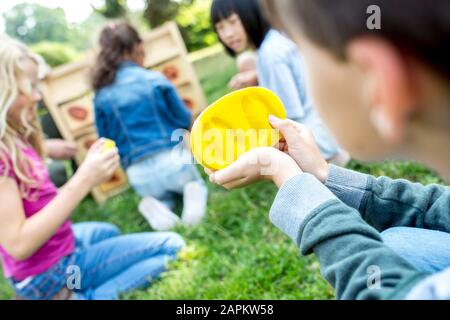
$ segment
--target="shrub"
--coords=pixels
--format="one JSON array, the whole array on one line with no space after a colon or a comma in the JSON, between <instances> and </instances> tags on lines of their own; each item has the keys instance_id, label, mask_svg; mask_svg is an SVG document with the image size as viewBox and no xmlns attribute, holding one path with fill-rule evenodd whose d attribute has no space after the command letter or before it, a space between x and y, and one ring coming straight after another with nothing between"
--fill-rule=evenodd
<instances>
[{"instance_id":1,"label":"shrub","mask_svg":"<svg viewBox=\"0 0 450 320\"><path fill-rule=\"evenodd\" d=\"M55 67L66 63L71 62L78 58L80 54L68 44L52 42L41 42L32 46L31 49L36 53L42 56L45 60L51 67Z\"/></svg>"}]
</instances>

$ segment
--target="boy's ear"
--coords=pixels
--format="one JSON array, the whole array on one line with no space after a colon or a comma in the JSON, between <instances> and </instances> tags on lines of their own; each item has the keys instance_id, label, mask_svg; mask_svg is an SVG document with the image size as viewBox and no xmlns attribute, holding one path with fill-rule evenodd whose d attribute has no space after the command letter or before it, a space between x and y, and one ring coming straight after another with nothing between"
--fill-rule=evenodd
<instances>
[{"instance_id":1,"label":"boy's ear","mask_svg":"<svg viewBox=\"0 0 450 320\"><path fill-rule=\"evenodd\" d=\"M406 134L407 123L417 104L417 92L414 85L414 81L410 67L412 67L398 49L388 42L380 38L374 37L362 37L352 41L349 46L347 52L349 59L363 70L367 77L365 92L369 95L372 121L374 126L382 137L393 144L402 141Z\"/></svg>"}]
</instances>

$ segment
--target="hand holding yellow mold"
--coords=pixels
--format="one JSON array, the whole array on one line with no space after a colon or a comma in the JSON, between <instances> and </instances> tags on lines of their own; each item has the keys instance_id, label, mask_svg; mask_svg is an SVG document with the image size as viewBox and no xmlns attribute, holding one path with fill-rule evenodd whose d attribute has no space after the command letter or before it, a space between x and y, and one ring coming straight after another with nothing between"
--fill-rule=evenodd
<instances>
[{"instance_id":1,"label":"hand holding yellow mold","mask_svg":"<svg viewBox=\"0 0 450 320\"><path fill-rule=\"evenodd\" d=\"M243 154L254 148L266 146L274 146L281 138L279 132L272 128L268 119L271 114L282 119L286 119L286 111L281 101L272 91L259 87L251 87L228 94L211 105L200 115L193 125L190 142L194 158L203 166L211 170L221 170L234 162Z\"/></svg>"}]
</instances>

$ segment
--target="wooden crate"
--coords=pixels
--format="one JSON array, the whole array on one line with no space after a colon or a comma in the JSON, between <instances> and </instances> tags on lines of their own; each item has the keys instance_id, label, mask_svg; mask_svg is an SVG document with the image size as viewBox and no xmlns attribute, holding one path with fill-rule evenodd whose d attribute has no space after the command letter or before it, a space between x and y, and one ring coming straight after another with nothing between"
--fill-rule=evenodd
<instances>
[{"instance_id":1,"label":"wooden crate","mask_svg":"<svg viewBox=\"0 0 450 320\"><path fill-rule=\"evenodd\" d=\"M177 87L177 91L187 107L193 111L194 115L196 115L200 113L204 108L205 103L201 96L201 92L196 91L198 90L198 89L190 83L187 83Z\"/></svg>"},{"instance_id":2,"label":"wooden crate","mask_svg":"<svg viewBox=\"0 0 450 320\"><path fill-rule=\"evenodd\" d=\"M93 98L92 94L89 93L65 103L60 104L59 107L61 113L68 128L73 134L76 137L80 136L87 130L91 129L93 124L95 121L94 117Z\"/></svg>"},{"instance_id":3,"label":"wooden crate","mask_svg":"<svg viewBox=\"0 0 450 320\"><path fill-rule=\"evenodd\" d=\"M43 94L45 103L61 134L66 140L76 142L80 150L75 158L77 164L81 164L85 157L89 146L98 138L95 127L95 120L93 106L93 94L89 81L89 74L94 58L94 53L90 53L83 60L53 69L43 82ZM163 73L176 87L181 97L185 100L188 107L192 108L194 115L198 114L208 105L193 67L189 61L187 51L177 26L174 22L170 22L142 36L146 52L145 67ZM94 189L92 193L95 200L101 203L127 189L128 185L125 172L120 168L115 174L111 180Z\"/></svg>"},{"instance_id":4,"label":"wooden crate","mask_svg":"<svg viewBox=\"0 0 450 320\"><path fill-rule=\"evenodd\" d=\"M180 86L181 85L190 83L189 63L183 60L180 56L162 64L154 67L153 66L152 70L157 71L161 73L170 81L176 86Z\"/></svg>"}]
</instances>

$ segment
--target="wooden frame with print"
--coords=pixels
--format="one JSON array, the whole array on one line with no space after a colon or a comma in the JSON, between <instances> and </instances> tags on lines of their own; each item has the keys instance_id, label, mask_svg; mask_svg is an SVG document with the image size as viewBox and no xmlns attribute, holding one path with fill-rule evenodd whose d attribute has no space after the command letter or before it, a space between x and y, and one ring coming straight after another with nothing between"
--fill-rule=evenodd
<instances>
[{"instance_id":1,"label":"wooden frame with print","mask_svg":"<svg viewBox=\"0 0 450 320\"><path fill-rule=\"evenodd\" d=\"M95 55L91 52L83 60L61 66L52 70L43 81L42 91L45 103L57 127L64 139L77 143L79 152L74 159L79 166L84 159L89 146L98 138L96 133L93 104L93 94L89 82L89 72ZM196 116L208 105L194 69L189 60L187 51L177 26L174 22L170 22L143 35L143 41L146 52L145 67L163 73L176 87L183 100ZM114 174L111 180L95 188L92 192L94 198L99 204L105 201L110 197L114 196L129 188L125 172L121 169Z\"/></svg>"}]
</instances>

